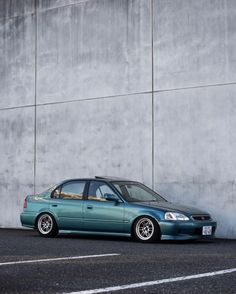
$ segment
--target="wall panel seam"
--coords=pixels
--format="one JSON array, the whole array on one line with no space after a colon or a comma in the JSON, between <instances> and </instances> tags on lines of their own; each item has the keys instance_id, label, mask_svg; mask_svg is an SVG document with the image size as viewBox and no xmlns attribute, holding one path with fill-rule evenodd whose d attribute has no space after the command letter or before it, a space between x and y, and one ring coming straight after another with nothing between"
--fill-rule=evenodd
<instances>
[{"instance_id":1,"label":"wall panel seam","mask_svg":"<svg viewBox=\"0 0 236 294\"><path fill-rule=\"evenodd\" d=\"M151 94L155 94L165 92L188 90L202 88L208 88L224 86L236 85L236 81L231 83L211 84L208 85L196 86L179 88L167 89L150 91L145 92L133 93L117 95L113 96L109 96L95 97L91 98L79 99L64 101L60 101L41 103L37 103L36 106L54 105L58 104L73 103L86 101L104 99L111 99L116 98L116 99L128 96L136 95ZM6 107L0 108L0 111L12 110L15 109L24 108L35 107L35 104L31 104L29 105L24 105L18 106Z\"/></svg>"},{"instance_id":2,"label":"wall panel seam","mask_svg":"<svg viewBox=\"0 0 236 294\"><path fill-rule=\"evenodd\" d=\"M154 109L154 10L153 12L154 4L153 0L151 0L151 60L151 64L152 88L152 188L154 188L154 155L155 151L154 146L154 137L155 133L154 124L154 114L155 116Z\"/></svg>"},{"instance_id":3,"label":"wall panel seam","mask_svg":"<svg viewBox=\"0 0 236 294\"><path fill-rule=\"evenodd\" d=\"M80 2L68 4L66 5L67 4L60 6L59 6L48 8L40 8L40 10L38 12L39 14L44 13L48 11L50 11L58 9L63 9L69 7L77 6L82 5L88 2L89 2L89 0L85 0Z\"/></svg>"},{"instance_id":4,"label":"wall panel seam","mask_svg":"<svg viewBox=\"0 0 236 294\"><path fill-rule=\"evenodd\" d=\"M177 91L184 90L194 89L203 88L217 87L224 86L236 85L236 82L231 82L227 83L222 83L210 84L204 85L190 86L177 88L165 89L155 90L154 93L165 92Z\"/></svg>"},{"instance_id":5,"label":"wall panel seam","mask_svg":"<svg viewBox=\"0 0 236 294\"><path fill-rule=\"evenodd\" d=\"M37 145L36 147L37 138L37 43L38 31L37 33L38 28L37 7L37 0L35 0L35 104L34 108L35 110L34 115L35 113L34 120L35 118L34 123L34 195L36 191L36 159L37 161L36 154Z\"/></svg>"}]
</instances>

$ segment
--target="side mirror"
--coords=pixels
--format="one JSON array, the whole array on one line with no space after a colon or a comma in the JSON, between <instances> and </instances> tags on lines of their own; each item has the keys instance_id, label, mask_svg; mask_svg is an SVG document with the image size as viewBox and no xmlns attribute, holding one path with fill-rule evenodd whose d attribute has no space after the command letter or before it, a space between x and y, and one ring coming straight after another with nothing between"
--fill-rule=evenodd
<instances>
[{"instance_id":1,"label":"side mirror","mask_svg":"<svg viewBox=\"0 0 236 294\"><path fill-rule=\"evenodd\" d=\"M118 201L119 203L119 200L117 196L113 194L106 193L105 192L104 197L107 201L112 201L117 203Z\"/></svg>"}]
</instances>

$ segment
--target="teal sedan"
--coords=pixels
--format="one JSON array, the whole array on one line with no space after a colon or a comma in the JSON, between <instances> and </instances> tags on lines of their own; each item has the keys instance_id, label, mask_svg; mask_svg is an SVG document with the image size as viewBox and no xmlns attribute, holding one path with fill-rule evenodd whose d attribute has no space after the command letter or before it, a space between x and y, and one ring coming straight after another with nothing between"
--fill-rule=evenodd
<instances>
[{"instance_id":1,"label":"teal sedan","mask_svg":"<svg viewBox=\"0 0 236 294\"><path fill-rule=\"evenodd\" d=\"M113 178L99 177L84 179L72 179L64 181L40 194L34 195L29 195L25 198L23 211L20 215L22 226L37 229L40 235L47 237L54 237L60 232L71 232L107 235L132 236L137 240L143 242L154 242L160 240L182 240L208 238L214 236L217 224L209 214L198 209L171 203L149 188L139 182Z\"/></svg>"}]
</instances>

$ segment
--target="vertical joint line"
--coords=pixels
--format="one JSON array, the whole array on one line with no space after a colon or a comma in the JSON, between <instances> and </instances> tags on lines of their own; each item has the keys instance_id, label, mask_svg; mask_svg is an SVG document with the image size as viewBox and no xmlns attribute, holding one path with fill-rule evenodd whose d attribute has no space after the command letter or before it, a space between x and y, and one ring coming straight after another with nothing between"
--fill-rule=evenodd
<instances>
[{"instance_id":1,"label":"vertical joint line","mask_svg":"<svg viewBox=\"0 0 236 294\"><path fill-rule=\"evenodd\" d=\"M35 84L34 101L34 110L35 108L34 115L34 195L36 191L36 133L37 121L36 117L37 113L36 114L37 94L37 31L38 27L37 10L37 0L34 1L35 7Z\"/></svg>"},{"instance_id":2,"label":"vertical joint line","mask_svg":"<svg viewBox=\"0 0 236 294\"><path fill-rule=\"evenodd\" d=\"M154 0L151 0L151 56L152 78L152 188L154 188L154 149Z\"/></svg>"}]
</instances>

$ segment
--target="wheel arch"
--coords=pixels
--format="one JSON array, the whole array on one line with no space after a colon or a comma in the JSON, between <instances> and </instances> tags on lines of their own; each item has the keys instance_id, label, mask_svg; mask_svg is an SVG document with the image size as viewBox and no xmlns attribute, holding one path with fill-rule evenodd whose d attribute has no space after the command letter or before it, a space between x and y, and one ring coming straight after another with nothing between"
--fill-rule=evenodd
<instances>
[{"instance_id":1,"label":"wheel arch","mask_svg":"<svg viewBox=\"0 0 236 294\"><path fill-rule=\"evenodd\" d=\"M159 224L159 220L155 215L148 213L143 213L139 215L134 218L131 223L131 233L130 231L132 238L134 235L134 226L136 221L140 218L144 217L148 217L152 219L156 224L157 225L161 235L161 228Z\"/></svg>"},{"instance_id":2,"label":"wheel arch","mask_svg":"<svg viewBox=\"0 0 236 294\"><path fill-rule=\"evenodd\" d=\"M58 228L58 220L54 213L53 213L49 210L42 210L41 212L40 210L35 219L34 225L34 228L37 229L37 223L40 216L46 213L47 214L49 214L55 221Z\"/></svg>"}]
</instances>

